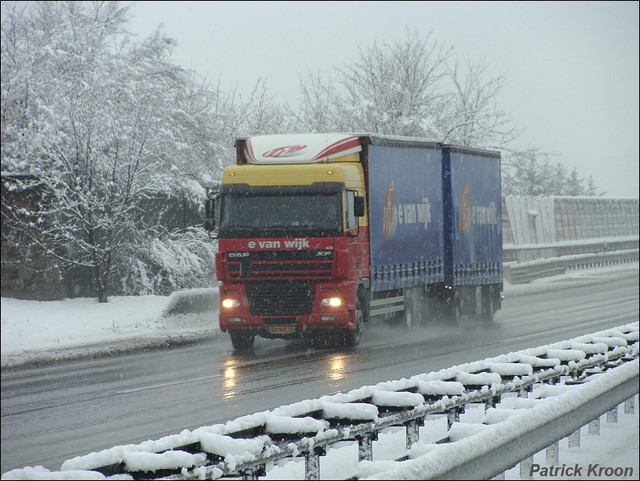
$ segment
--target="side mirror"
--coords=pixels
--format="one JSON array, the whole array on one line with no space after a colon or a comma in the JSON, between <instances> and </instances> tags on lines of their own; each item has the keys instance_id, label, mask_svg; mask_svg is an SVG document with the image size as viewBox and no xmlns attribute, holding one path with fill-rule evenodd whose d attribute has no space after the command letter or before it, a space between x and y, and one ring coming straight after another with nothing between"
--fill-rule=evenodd
<instances>
[{"instance_id":1,"label":"side mirror","mask_svg":"<svg viewBox=\"0 0 640 481\"><path fill-rule=\"evenodd\" d=\"M354 200L354 213L356 217L363 217L365 214L365 198L362 196L356 196Z\"/></svg>"},{"instance_id":2,"label":"side mirror","mask_svg":"<svg viewBox=\"0 0 640 481\"><path fill-rule=\"evenodd\" d=\"M215 208L216 196L210 194L206 201L205 206L205 214L204 229L210 232L214 231L216 227L215 216L216 218L216 210Z\"/></svg>"}]
</instances>

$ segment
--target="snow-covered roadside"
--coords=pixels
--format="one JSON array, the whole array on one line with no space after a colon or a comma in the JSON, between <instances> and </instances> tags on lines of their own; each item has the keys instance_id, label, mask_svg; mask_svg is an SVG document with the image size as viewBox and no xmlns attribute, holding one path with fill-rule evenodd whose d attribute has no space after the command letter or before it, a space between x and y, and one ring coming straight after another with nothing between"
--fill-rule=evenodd
<instances>
[{"instance_id":1,"label":"snow-covered roadside","mask_svg":"<svg viewBox=\"0 0 640 481\"><path fill-rule=\"evenodd\" d=\"M107 304L100 304L94 299L74 299L48 302L19 300L8 298L1 298L1 367L5 368L85 357L94 357L189 342L222 335L217 323L217 300L213 304L213 310L202 312L189 312L189 308L181 309L179 304L182 300L207 294L217 299L217 287L208 290L200 289L177 293L169 296L112 297ZM529 284L517 285L505 284L504 295L510 297L533 292L542 292L562 286L594 284L616 277L638 275L638 263L574 271L563 275L536 280Z\"/></svg>"},{"instance_id":2,"label":"snow-covered roadside","mask_svg":"<svg viewBox=\"0 0 640 481\"><path fill-rule=\"evenodd\" d=\"M1 336L2 368L88 357L94 357L191 342L223 334L217 324L217 311L189 312L178 305L184 299L205 294L217 299L217 288L207 289L197 289L168 296L111 297L108 303L99 304L95 299L83 298L54 301L29 301L6 298L1 298Z\"/></svg>"}]
</instances>

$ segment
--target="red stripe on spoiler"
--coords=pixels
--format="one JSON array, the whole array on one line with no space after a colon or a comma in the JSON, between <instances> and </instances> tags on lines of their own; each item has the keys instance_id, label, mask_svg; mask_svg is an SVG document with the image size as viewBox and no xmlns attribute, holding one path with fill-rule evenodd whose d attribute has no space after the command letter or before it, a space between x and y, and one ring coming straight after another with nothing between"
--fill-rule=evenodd
<instances>
[{"instance_id":1,"label":"red stripe on spoiler","mask_svg":"<svg viewBox=\"0 0 640 481\"><path fill-rule=\"evenodd\" d=\"M329 146L322 151L314 157L314 161L315 160L335 154L344 151L348 150L353 148L360 147L360 142L358 137L349 137L336 142Z\"/></svg>"},{"instance_id":2,"label":"red stripe on spoiler","mask_svg":"<svg viewBox=\"0 0 640 481\"><path fill-rule=\"evenodd\" d=\"M250 138L246 140L245 147L245 156L249 158L251 161L255 162L255 157L253 152L253 148L251 143L251 139Z\"/></svg>"}]
</instances>

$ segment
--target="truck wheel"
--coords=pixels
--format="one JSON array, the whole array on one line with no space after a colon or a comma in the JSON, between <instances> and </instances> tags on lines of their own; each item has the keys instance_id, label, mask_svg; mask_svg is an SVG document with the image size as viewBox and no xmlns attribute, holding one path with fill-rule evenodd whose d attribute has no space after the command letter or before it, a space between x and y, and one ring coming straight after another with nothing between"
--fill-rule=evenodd
<instances>
[{"instance_id":1,"label":"truck wheel","mask_svg":"<svg viewBox=\"0 0 640 481\"><path fill-rule=\"evenodd\" d=\"M483 291L482 314L481 319L486 322L490 322L494 320L496 310L495 303L495 299L492 291L489 289L484 292Z\"/></svg>"},{"instance_id":2,"label":"truck wheel","mask_svg":"<svg viewBox=\"0 0 640 481\"><path fill-rule=\"evenodd\" d=\"M230 331L230 335L233 348L237 351L249 351L253 349L255 338L255 334L249 334L242 332L234 332Z\"/></svg>"},{"instance_id":3,"label":"truck wheel","mask_svg":"<svg viewBox=\"0 0 640 481\"><path fill-rule=\"evenodd\" d=\"M356 299L355 312L356 328L353 330L347 330L345 334L344 341L344 345L347 347L353 347L357 346L360 342L362 335L362 329L364 321L364 310L360 295Z\"/></svg>"},{"instance_id":4,"label":"truck wheel","mask_svg":"<svg viewBox=\"0 0 640 481\"><path fill-rule=\"evenodd\" d=\"M426 301L423 297L423 293L419 287L405 290L405 305L404 318L407 329L411 329L412 327L420 325L424 323L424 310Z\"/></svg>"},{"instance_id":5,"label":"truck wheel","mask_svg":"<svg viewBox=\"0 0 640 481\"><path fill-rule=\"evenodd\" d=\"M456 292L448 299L446 307L446 311L450 321L455 325L460 323L461 317L461 310L460 299L459 294Z\"/></svg>"}]
</instances>

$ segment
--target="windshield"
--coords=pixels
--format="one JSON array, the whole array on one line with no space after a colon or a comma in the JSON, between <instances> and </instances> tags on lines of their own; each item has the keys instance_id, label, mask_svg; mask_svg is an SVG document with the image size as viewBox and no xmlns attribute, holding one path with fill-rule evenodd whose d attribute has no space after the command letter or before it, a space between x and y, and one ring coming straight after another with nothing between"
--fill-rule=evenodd
<instances>
[{"instance_id":1,"label":"windshield","mask_svg":"<svg viewBox=\"0 0 640 481\"><path fill-rule=\"evenodd\" d=\"M267 194L237 194L229 193L222 196L221 210L220 237L285 237L305 235L322 236L341 236L343 231L342 208L342 192L337 192L325 193Z\"/></svg>"}]
</instances>

